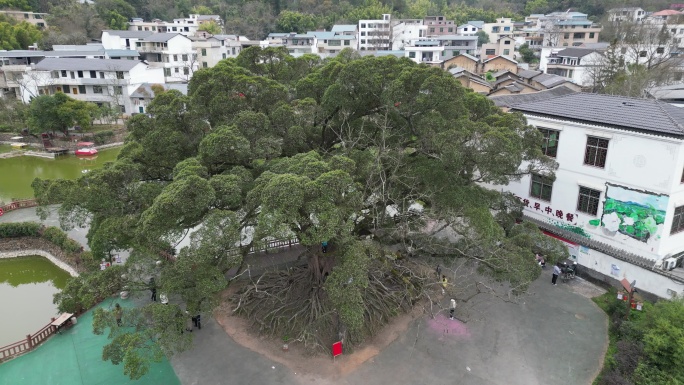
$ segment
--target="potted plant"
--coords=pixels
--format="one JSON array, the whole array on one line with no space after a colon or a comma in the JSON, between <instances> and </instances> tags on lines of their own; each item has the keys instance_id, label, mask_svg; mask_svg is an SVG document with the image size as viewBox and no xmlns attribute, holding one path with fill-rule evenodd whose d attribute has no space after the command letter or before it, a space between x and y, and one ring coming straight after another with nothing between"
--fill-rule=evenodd
<instances>
[{"instance_id":1,"label":"potted plant","mask_svg":"<svg viewBox=\"0 0 684 385\"><path fill-rule=\"evenodd\" d=\"M290 338L288 337L290 336L286 335L282 338L283 340L283 351L287 351L289 350L289 346L288 342Z\"/></svg>"}]
</instances>

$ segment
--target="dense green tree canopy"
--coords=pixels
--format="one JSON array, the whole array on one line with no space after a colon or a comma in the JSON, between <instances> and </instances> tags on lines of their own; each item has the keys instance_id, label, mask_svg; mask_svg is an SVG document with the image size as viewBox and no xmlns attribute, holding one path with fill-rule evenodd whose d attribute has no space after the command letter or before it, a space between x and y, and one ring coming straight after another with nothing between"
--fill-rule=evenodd
<instances>
[{"instance_id":1,"label":"dense green tree canopy","mask_svg":"<svg viewBox=\"0 0 684 385\"><path fill-rule=\"evenodd\" d=\"M351 343L359 342L399 309L411 305L404 298L420 296L421 281L415 271L386 252L391 245L404 245L399 253L480 260L483 270L521 290L539 274L531 250L544 249L552 260L564 255L553 241L546 241L534 226L515 225L521 210L518 200L485 188L481 184L505 184L531 172L553 172L556 164L541 153L541 135L519 114L505 114L484 97L467 90L444 70L393 57L358 57L349 50L325 62L306 56L295 60L280 50L254 48L244 50L238 59L226 59L213 68L195 72L186 97L173 90L157 95L148 109L149 115L135 115L128 123L130 133L117 161L72 181L35 181L34 188L41 204L59 203L63 226L90 223L88 238L95 258L108 257L112 251L133 249L135 256L127 268L135 270L138 284L146 282L140 269L157 278L158 287L189 310L207 312L217 305L217 292L226 286L225 273L232 268L240 268L246 251L273 239L296 237L307 248L308 268L296 285L310 301L303 305L292 302L291 310L318 306L307 314L336 314ZM290 335L307 336L315 343L327 343L332 326L312 330L329 316L298 322L294 314L293 321L280 323ZM424 230L428 221L453 231L454 239L440 241ZM125 343L115 331L112 350L118 353L124 344L139 359L147 348ZM168 253L191 230L191 243L174 257ZM410 215L409 206L419 203L423 208L423 215ZM329 255L318 252L321 241L334 246ZM126 370L137 373L140 362L133 359ZM385 297L393 305L372 310ZM388 293L377 284L384 280L394 288ZM177 340L161 344L178 348Z\"/></svg>"},{"instance_id":2,"label":"dense green tree canopy","mask_svg":"<svg viewBox=\"0 0 684 385\"><path fill-rule=\"evenodd\" d=\"M0 15L0 49L5 50L24 50L35 43L39 42L43 36L43 32L34 25L27 22L17 22L13 18L2 15Z\"/></svg>"},{"instance_id":3,"label":"dense green tree canopy","mask_svg":"<svg viewBox=\"0 0 684 385\"><path fill-rule=\"evenodd\" d=\"M60 131L66 135L69 128L78 125L87 130L90 127L95 116L98 112L98 108L95 104L76 100L69 97L63 93L59 92L53 95L42 95L37 97L32 100L28 110L30 128L34 132L51 132Z\"/></svg>"}]
</instances>

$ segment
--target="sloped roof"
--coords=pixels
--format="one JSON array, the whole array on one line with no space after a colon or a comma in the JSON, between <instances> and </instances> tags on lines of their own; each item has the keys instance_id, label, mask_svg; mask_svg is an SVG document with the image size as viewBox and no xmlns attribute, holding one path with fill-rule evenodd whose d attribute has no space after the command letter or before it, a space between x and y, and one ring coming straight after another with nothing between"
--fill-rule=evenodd
<instances>
[{"instance_id":1,"label":"sloped roof","mask_svg":"<svg viewBox=\"0 0 684 385\"><path fill-rule=\"evenodd\" d=\"M9 58L34 57L44 57L46 51L32 50L14 50L6 51L2 50L4 51L0 51L0 57Z\"/></svg>"},{"instance_id":2,"label":"sloped roof","mask_svg":"<svg viewBox=\"0 0 684 385\"><path fill-rule=\"evenodd\" d=\"M104 59L63 58L45 58L36 65L35 69L44 71L61 70L98 71L128 71L141 63L140 61L134 60Z\"/></svg>"},{"instance_id":3,"label":"sloped roof","mask_svg":"<svg viewBox=\"0 0 684 385\"><path fill-rule=\"evenodd\" d=\"M543 73L531 79L535 81L547 88L552 88L563 83L569 82L568 79L558 75Z\"/></svg>"},{"instance_id":4,"label":"sloped roof","mask_svg":"<svg viewBox=\"0 0 684 385\"><path fill-rule=\"evenodd\" d=\"M675 10L663 10L661 11L655 12L650 15L653 16L666 16L679 15L683 13Z\"/></svg>"},{"instance_id":5,"label":"sloped roof","mask_svg":"<svg viewBox=\"0 0 684 385\"><path fill-rule=\"evenodd\" d=\"M532 70L519 70L517 74L517 76L518 76L524 79L529 79L541 74L543 72Z\"/></svg>"},{"instance_id":6,"label":"sloped roof","mask_svg":"<svg viewBox=\"0 0 684 385\"><path fill-rule=\"evenodd\" d=\"M684 109L676 107L661 101L649 99L638 99L619 96L584 93L576 93L567 95L514 105L513 110L535 115L555 117L590 124L600 124L622 129L660 134L684 138Z\"/></svg>"},{"instance_id":7,"label":"sloped roof","mask_svg":"<svg viewBox=\"0 0 684 385\"><path fill-rule=\"evenodd\" d=\"M475 21L471 20L470 20L465 24L469 24L477 27L481 29L484 26L485 22L480 20Z\"/></svg>"},{"instance_id":8,"label":"sloped roof","mask_svg":"<svg viewBox=\"0 0 684 385\"><path fill-rule=\"evenodd\" d=\"M483 63L486 63L490 61L494 60L498 58L501 58L509 61L516 64L517 66L518 62L512 59L505 56L500 55L496 55L498 56L495 56L485 60Z\"/></svg>"},{"instance_id":9,"label":"sloped roof","mask_svg":"<svg viewBox=\"0 0 684 385\"><path fill-rule=\"evenodd\" d=\"M143 39L143 41L148 42L166 42L177 36L184 36L178 33L155 33Z\"/></svg>"},{"instance_id":10,"label":"sloped roof","mask_svg":"<svg viewBox=\"0 0 684 385\"><path fill-rule=\"evenodd\" d=\"M341 24L339 25L333 25L331 32L354 32L359 27L356 25L345 25Z\"/></svg>"},{"instance_id":11,"label":"sloped roof","mask_svg":"<svg viewBox=\"0 0 684 385\"><path fill-rule=\"evenodd\" d=\"M593 49L583 48L566 48L562 50L557 52L557 56L581 58L597 51Z\"/></svg>"},{"instance_id":12,"label":"sloped roof","mask_svg":"<svg viewBox=\"0 0 684 385\"><path fill-rule=\"evenodd\" d=\"M123 38L144 38L156 33L148 31L144 31L112 30L103 30L102 33L106 32L111 35L114 35L119 36Z\"/></svg>"},{"instance_id":13,"label":"sloped roof","mask_svg":"<svg viewBox=\"0 0 684 385\"><path fill-rule=\"evenodd\" d=\"M578 92L565 86L559 86L554 88L532 93L509 95L490 96L489 98L499 107L513 107L514 105L539 101L561 96Z\"/></svg>"}]
</instances>

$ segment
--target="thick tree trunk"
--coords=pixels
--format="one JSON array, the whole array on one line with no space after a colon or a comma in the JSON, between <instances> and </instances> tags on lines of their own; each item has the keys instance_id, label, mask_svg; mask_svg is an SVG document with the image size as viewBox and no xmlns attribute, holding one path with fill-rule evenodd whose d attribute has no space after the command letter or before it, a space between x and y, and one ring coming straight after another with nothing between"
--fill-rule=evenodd
<instances>
[{"instance_id":1,"label":"thick tree trunk","mask_svg":"<svg viewBox=\"0 0 684 385\"><path fill-rule=\"evenodd\" d=\"M331 274L334 266L335 257L335 253L329 249L327 253L323 253L319 246L310 246L307 251L309 259L309 269L312 277L313 283L321 286L329 274Z\"/></svg>"}]
</instances>

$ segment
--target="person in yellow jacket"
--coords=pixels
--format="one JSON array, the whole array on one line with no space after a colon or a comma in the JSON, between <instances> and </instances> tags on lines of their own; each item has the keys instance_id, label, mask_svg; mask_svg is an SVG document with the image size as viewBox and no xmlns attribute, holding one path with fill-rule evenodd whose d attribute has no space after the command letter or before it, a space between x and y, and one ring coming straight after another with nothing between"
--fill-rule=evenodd
<instances>
[{"instance_id":1,"label":"person in yellow jacket","mask_svg":"<svg viewBox=\"0 0 684 385\"><path fill-rule=\"evenodd\" d=\"M447 287L448 283L447 277L444 275L442 275L442 294L445 294L445 291Z\"/></svg>"}]
</instances>

